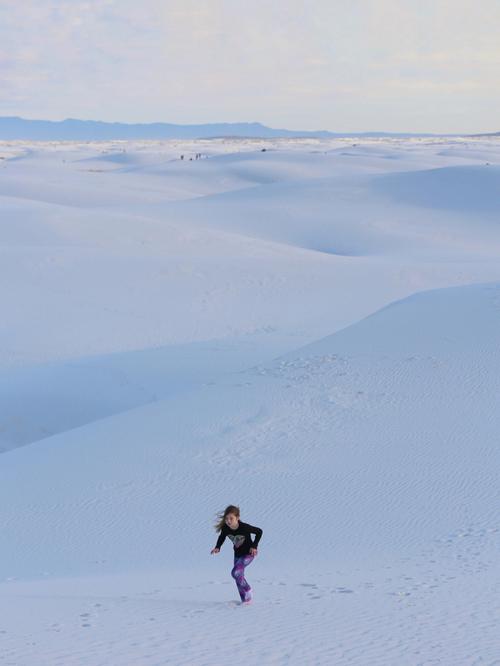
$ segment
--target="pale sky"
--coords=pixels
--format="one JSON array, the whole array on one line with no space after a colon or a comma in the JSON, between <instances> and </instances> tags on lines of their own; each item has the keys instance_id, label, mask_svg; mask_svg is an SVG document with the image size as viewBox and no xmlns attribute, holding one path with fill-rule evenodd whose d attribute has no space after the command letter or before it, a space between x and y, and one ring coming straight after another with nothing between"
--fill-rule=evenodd
<instances>
[{"instance_id":1,"label":"pale sky","mask_svg":"<svg viewBox=\"0 0 500 666\"><path fill-rule=\"evenodd\" d=\"M183 123L258 121L273 127L343 131L483 132L500 131L500 0L0 0L0 115L59 120L69 117L124 122L164 122Z\"/></svg>"}]
</instances>

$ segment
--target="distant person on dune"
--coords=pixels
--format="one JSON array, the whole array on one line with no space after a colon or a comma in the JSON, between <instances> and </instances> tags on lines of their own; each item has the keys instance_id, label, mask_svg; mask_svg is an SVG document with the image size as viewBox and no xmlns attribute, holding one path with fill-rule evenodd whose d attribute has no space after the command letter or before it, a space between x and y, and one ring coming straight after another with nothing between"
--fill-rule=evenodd
<instances>
[{"instance_id":1,"label":"distant person on dune","mask_svg":"<svg viewBox=\"0 0 500 666\"><path fill-rule=\"evenodd\" d=\"M225 510L217 515L216 531L221 532L215 545L210 554L218 554L226 536L233 542L234 552L234 564L231 575L235 580L242 604L249 604L252 599L251 588L244 576L245 567L249 565L258 553L257 546L264 532L259 528L240 521L240 508L230 504ZM251 534L255 534L255 538L252 542Z\"/></svg>"}]
</instances>

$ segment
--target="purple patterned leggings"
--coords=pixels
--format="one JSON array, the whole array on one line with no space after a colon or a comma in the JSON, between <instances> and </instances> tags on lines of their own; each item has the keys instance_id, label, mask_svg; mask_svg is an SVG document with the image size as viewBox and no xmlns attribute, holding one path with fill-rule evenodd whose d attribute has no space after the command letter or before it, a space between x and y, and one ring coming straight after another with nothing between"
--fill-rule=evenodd
<instances>
[{"instance_id":1,"label":"purple patterned leggings","mask_svg":"<svg viewBox=\"0 0 500 666\"><path fill-rule=\"evenodd\" d=\"M247 555L234 558L234 566L231 572L231 576L234 578L242 601L248 601L251 597L251 588L244 576L245 567L249 565L253 560L255 556L248 554Z\"/></svg>"}]
</instances>

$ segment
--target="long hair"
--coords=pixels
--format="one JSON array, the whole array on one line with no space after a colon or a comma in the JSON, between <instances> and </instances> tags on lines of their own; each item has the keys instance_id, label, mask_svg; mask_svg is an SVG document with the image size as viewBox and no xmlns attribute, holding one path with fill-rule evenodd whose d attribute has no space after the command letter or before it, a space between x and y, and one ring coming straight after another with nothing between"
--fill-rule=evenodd
<instances>
[{"instance_id":1,"label":"long hair","mask_svg":"<svg viewBox=\"0 0 500 666\"><path fill-rule=\"evenodd\" d=\"M217 520L214 527L216 531L221 532L222 528L225 523L225 519L228 514L234 514L238 519L240 516L240 508L234 505L229 505L222 511L217 514Z\"/></svg>"}]
</instances>

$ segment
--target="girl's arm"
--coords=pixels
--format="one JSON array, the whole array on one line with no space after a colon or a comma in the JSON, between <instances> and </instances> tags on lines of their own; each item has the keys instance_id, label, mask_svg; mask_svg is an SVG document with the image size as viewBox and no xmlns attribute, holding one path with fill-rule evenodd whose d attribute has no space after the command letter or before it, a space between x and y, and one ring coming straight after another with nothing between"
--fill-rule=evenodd
<instances>
[{"instance_id":1,"label":"girl's arm","mask_svg":"<svg viewBox=\"0 0 500 666\"><path fill-rule=\"evenodd\" d=\"M263 532L261 528L248 525L249 529L251 533L256 535L253 541L253 548L257 548L259 542L262 536Z\"/></svg>"},{"instance_id":2,"label":"girl's arm","mask_svg":"<svg viewBox=\"0 0 500 666\"><path fill-rule=\"evenodd\" d=\"M211 552L213 553L215 552L219 552L220 548L225 540L226 536L226 532L225 531L223 527L217 540L216 544L214 548Z\"/></svg>"}]
</instances>

